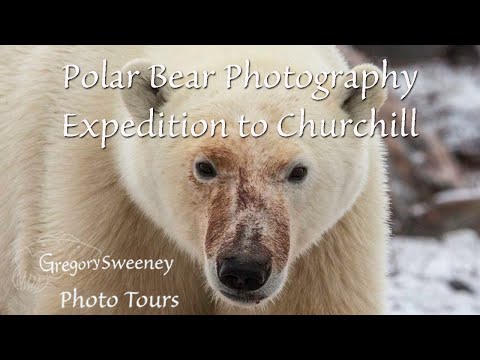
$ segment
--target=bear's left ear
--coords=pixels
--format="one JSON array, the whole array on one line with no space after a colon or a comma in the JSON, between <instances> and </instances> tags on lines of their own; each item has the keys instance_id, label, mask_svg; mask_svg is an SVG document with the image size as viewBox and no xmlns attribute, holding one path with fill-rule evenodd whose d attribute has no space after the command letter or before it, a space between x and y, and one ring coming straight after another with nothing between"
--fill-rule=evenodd
<instances>
[{"instance_id":1,"label":"bear's left ear","mask_svg":"<svg viewBox=\"0 0 480 360\"><path fill-rule=\"evenodd\" d=\"M383 105L387 98L387 90L381 86L383 81L382 71L377 67L371 64L363 64L354 67L351 71L355 72L357 79L361 79L366 78L366 86L368 89L365 94L365 99L362 99L362 85L355 89L346 83L352 81L347 79L343 84L337 84L337 98L340 103L343 110L347 112L354 121L368 119L370 116L372 107L378 110ZM378 78L375 86L372 87L375 81L375 73L377 74Z\"/></svg>"},{"instance_id":2,"label":"bear's left ear","mask_svg":"<svg viewBox=\"0 0 480 360\"><path fill-rule=\"evenodd\" d=\"M159 88L151 88L150 76L152 63L141 59L135 59L126 64L122 69L122 73L127 74L130 70L133 74L136 70L140 73L133 78L131 87L122 89L121 93L124 104L132 117L138 120L146 120L149 116L149 109L153 108L156 110L166 102L167 98L167 91L165 87Z\"/></svg>"}]
</instances>

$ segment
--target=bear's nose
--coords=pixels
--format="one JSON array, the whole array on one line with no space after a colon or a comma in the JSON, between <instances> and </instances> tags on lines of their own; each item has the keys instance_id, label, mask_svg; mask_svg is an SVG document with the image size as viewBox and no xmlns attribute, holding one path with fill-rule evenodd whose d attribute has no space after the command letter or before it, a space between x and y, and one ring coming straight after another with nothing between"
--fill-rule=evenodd
<instances>
[{"instance_id":1,"label":"bear's nose","mask_svg":"<svg viewBox=\"0 0 480 360\"><path fill-rule=\"evenodd\" d=\"M218 261L217 266L218 276L221 283L231 289L239 291L255 291L262 287L267 281L271 272L271 267L270 262L256 259L254 260L243 259L238 257L230 257Z\"/></svg>"}]
</instances>

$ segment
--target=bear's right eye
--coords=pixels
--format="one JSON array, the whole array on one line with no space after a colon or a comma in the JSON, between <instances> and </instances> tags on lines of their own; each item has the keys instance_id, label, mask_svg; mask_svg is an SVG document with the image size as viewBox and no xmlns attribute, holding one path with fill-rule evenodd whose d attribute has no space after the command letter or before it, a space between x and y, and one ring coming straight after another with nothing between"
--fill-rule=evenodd
<instances>
[{"instance_id":1,"label":"bear's right eye","mask_svg":"<svg viewBox=\"0 0 480 360\"><path fill-rule=\"evenodd\" d=\"M202 162L198 162L196 165L196 171L199 177L203 179L211 179L216 177L217 173L214 167L211 163L203 161Z\"/></svg>"}]
</instances>

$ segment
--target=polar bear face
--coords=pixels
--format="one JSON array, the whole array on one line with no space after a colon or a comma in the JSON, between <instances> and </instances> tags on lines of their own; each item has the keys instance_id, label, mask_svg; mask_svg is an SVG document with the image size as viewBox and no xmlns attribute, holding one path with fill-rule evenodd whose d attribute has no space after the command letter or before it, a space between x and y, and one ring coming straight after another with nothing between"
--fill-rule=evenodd
<instances>
[{"instance_id":1,"label":"polar bear face","mask_svg":"<svg viewBox=\"0 0 480 360\"><path fill-rule=\"evenodd\" d=\"M228 304L250 307L263 304L281 294L289 268L296 258L320 241L324 233L338 221L353 204L366 183L368 168L368 139L356 139L350 131L343 137L332 138L303 136L281 137L277 131L278 120L288 113L295 113L296 117L284 122L283 131L291 133L298 129L301 108L305 108L308 119L313 119L320 129L320 120L345 119L364 116L369 108L381 106L385 95L373 94L367 102L355 102L354 94L340 89L330 101L316 102L311 100L307 92L279 90L260 91L253 89L227 93L212 89L199 92L184 90L160 94L146 86L124 94L125 109L137 122L148 118L148 107L152 106L164 113L164 120L187 111L189 123L204 119L225 119L228 137L214 136L190 137L136 138L122 139L120 145L120 166L129 194L143 210L172 240L201 264L209 284L215 295ZM261 137L240 137L238 122L242 114L247 121L267 120L270 129ZM245 130L249 134L251 125L245 125Z\"/></svg>"}]
</instances>

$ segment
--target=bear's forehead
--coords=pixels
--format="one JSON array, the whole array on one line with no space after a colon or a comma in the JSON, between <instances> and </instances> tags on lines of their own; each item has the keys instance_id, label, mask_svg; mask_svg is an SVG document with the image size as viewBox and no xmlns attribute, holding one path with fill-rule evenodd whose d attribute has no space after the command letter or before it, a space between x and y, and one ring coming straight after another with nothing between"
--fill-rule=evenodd
<instances>
[{"instance_id":1,"label":"bear's forehead","mask_svg":"<svg viewBox=\"0 0 480 360\"><path fill-rule=\"evenodd\" d=\"M250 138L238 139L228 138L205 142L199 147L198 152L214 163L219 169L235 171L241 169L251 172L274 173L281 172L293 162L297 159L301 152L298 146L291 141L286 141L280 138L265 137L256 139Z\"/></svg>"}]
</instances>

